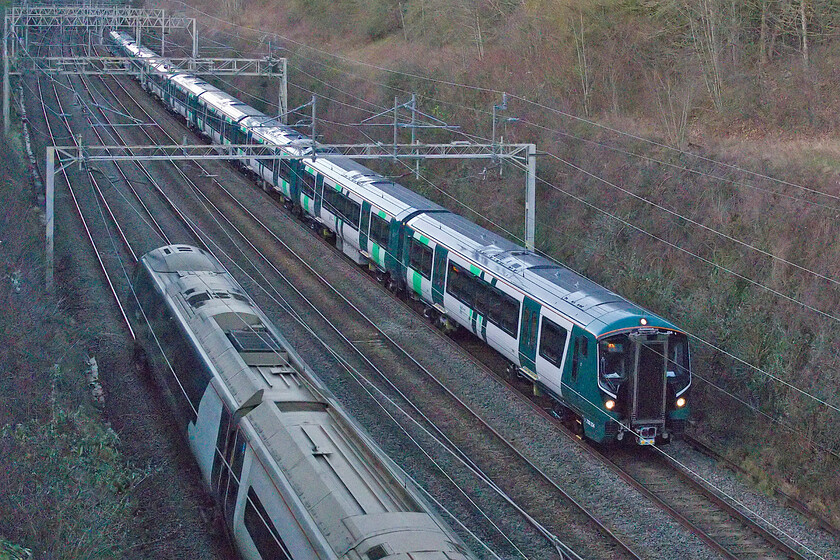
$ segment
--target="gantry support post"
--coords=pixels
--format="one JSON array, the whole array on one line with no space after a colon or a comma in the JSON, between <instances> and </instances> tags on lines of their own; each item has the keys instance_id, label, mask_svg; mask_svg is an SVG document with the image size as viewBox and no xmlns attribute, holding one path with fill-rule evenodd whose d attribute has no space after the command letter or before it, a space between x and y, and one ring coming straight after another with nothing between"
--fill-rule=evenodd
<instances>
[{"instance_id":1,"label":"gantry support post","mask_svg":"<svg viewBox=\"0 0 840 560\"><path fill-rule=\"evenodd\" d=\"M288 109L288 92L287 69L287 58L281 59L282 71L282 75L280 80L279 89L278 114L281 118L282 124L288 124L288 117L287 113Z\"/></svg>"},{"instance_id":2,"label":"gantry support post","mask_svg":"<svg viewBox=\"0 0 840 560\"><path fill-rule=\"evenodd\" d=\"M536 148L535 144L528 144L527 149L526 190L526 217L525 246L527 250L532 251L535 249L535 196L536 174Z\"/></svg>"},{"instance_id":3,"label":"gantry support post","mask_svg":"<svg viewBox=\"0 0 840 560\"><path fill-rule=\"evenodd\" d=\"M52 146L47 146L46 179L46 279L45 281L47 293L52 293L53 289L54 275L54 192L55 170L55 160L56 148Z\"/></svg>"},{"instance_id":4,"label":"gantry support post","mask_svg":"<svg viewBox=\"0 0 840 560\"><path fill-rule=\"evenodd\" d=\"M3 110L4 136L8 136L10 131L10 79L9 75L10 71L10 63L8 49L9 31L8 27L9 23L8 17L4 17L3 50L3 102Z\"/></svg>"},{"instance_id":5,"label":"gantry support post","mask_svg":"<svg viewBox=\"0 0 840 560\"><path fill-rule=\"evenodd\" d=\"M192 18L192 37L193 41L192 50L192 58L197 60L198 56L198 40L196 24L196 20Z\"/></svg>"}]
</instances>

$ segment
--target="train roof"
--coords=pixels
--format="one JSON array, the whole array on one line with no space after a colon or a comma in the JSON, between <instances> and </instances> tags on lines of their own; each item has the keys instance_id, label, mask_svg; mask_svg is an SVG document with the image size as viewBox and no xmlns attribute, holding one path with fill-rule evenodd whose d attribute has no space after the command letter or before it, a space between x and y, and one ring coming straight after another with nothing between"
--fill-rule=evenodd
<instances>
[{"instance_id":1,"label":"train roof","mask_svg":"<svg viewBox=\"0 0 840 560\"><path fill-rule=\"evenodd\" d=\"M417 231L443 244L474 261L478 265L544 304L555 309L595 335L600 336L622 329L640 326L641 319L645 319L647 326L678 330L674 325L587 278L534 252L529 251L499 235L485 229L456 214L435 214L420 214L408 223Z\"/></svg>"},{"instance_id":2,"label":"train roof","mask_svg":"<svg viewBox=\"0 0 840 560\"><path fill-rule=\"evenodd\" d=\"M292 488L294 502L299 504L321 533L312 535L313 543L325 543L330 554L341 559L373 557L374 550L386 551L381 559L467 560L471 558L455 536L426 509L414 490L409 490L407 476L383 454L329 392L216 259L200 249L179 245L159 248L142 257L142 263L157 274L157 280L171 304L203 350L216 378L228 393L229 405L257 435L259 443L251 442L254 451L281 474L273 473L277 487Z\"/></svg>"},{"instance_id":3,"label":"train roof","mask_svg":"<svg viewBox=\"0 0 840 560\"><path fill-rule=\"evenodd\" d=\"M276 119L267 119L253 123L247 123L253 127L253 134L257 137L279 146L287 146L294 142L307 139L306 137L296 131L292 128L281 124L276 123ZM272 124L266 126L267 120L273 120Z\"/></svg>"},{"instance_id":4,"label":"train roof","mask_svg":"<svg viewBox=\"0 0 840 560\"><path fill-rule=\"evenodd\" d=\"M178 73L173 76L171 80L173 83L190 93L197 96L203 93L217 92L222 93L220 89L214 86L208 82L196 76L186 73Z\"/></svg>"},{"instance_id":5,"label":"train roof","mask_svg":"<svg viewBox=\"0 0 840 560\"><path fill-rule=\"evenodd\" d=\"M331 159L327 156L309 163L324 175L351 189L360 195L366 197L369 201L383 210L398 218L403 219L407 216L418 211L431 211L448 213L448 210L398 183L394 182L363 165L349 158Z\"/></svg>"}]
</instances>

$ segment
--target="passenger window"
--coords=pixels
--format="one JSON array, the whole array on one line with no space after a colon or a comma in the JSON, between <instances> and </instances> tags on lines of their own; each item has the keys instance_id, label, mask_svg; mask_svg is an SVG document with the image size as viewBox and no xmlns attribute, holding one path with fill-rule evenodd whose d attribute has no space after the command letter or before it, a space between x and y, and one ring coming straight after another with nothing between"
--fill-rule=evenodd
<instances>
[{"instance_id":1,"label":"passenger window","mask_svg":"<svg viewBox=\"0 0 840 560\"><path fill-rule=\"evenodd\" d=\"M552 364L558 367L561 365L565 348L568 331L567 330L546 318L542 319L542 329L540 339L540 345L539 354ZM536 331L536 321L534 321L534 331ZM577 341L575 347L577 350ZM534 319L537 318L535 313Z\"/></svg>"},{"instance_id":2,"label":"passenger window","mask_svg":"<svg viewBox=\"0 0 840 560\"><path fill-rule=\"evenodd\" d=\"M387 248L388 244L389 230L389 222L385 219L375 213L371 213L371 218L370 223L369 234L372 241L384 248Z\"/></svg>"},{"instance_id":3,"label":"passenger window","mask_svg":"<svg viewBox=\"0 0 840 560\"><path fill-rule=\"evenodd\" d=\"M427 279L431 279L433 255L432 249L418 240L412 237L410 249L410 266Z\"/></svg>"},{"instance_id":4,"label":"passenger window","mask_svg":"<svg viewBox=\"0 0 840 560\"><path fill-rule=\"evenodd\" d=\"M247 494L244 516L244 525L261 557L265 559L290 560L291 556L253 487L249 487Z\"/></svg>"},{"instance_id":5,"label":"passenger window","mask_svg":"<svg viewBox=\"0 0 840 560\"><path fill-rule=\"evenodd\" d=\"M446 291L514 338L517 331L520 311L520 302L470 272L461 269L458 265L450 263L446 287ZM524 334L529 337L535 335Z\"/></svg>"}]
</instances>

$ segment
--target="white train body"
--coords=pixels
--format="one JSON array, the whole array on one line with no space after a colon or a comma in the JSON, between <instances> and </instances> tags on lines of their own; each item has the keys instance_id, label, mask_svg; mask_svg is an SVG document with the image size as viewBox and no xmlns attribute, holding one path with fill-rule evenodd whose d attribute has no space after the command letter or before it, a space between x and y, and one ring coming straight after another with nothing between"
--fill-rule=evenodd
<instances>
[{"instance_id":1,"label":"white train body","mask_svg":"<svg viewBox=\"0 0 840 560\"><path fill-rule=\"evenodd\" d=\"M337 246L356 263L372 266L393 287L404 288L427 306L426 312L447 329L459 324L483 339L564 410L574 414L587 437L596 441L621 441L627 434L641 444L669 441L683 432L689 413L687 400L691 379L687 335L667 321L574 272L486 230L351 160L330 158L327 151L313 157L312 141L206 82L179 71L170 72L167 84L165 64L124 34L111 31L110 40L117 53L137 57L145 72L140 79L173 110L186 118L188 124L219 144L261 144L274 152L300 157L294 160L248 160L247 167L269 188L283 196L302 216L335 235Z\"/></svg>"},{"instance_id":2,"label":"white train body","mask_svg":"<svg viewBox=\"0 0 840 560\"><path fill-rule=\"evenodd\" d=\"M135 314L148 359L152 363L182 426L206 484L213 492L241 556L246 559L321 559L466 560L472 558L458 538L432 513L403 472L385 456L353 420L215 258L195 247L172 245L153 250L141 259L134 281L138 304Z\"/></svg>"}]
</instances>

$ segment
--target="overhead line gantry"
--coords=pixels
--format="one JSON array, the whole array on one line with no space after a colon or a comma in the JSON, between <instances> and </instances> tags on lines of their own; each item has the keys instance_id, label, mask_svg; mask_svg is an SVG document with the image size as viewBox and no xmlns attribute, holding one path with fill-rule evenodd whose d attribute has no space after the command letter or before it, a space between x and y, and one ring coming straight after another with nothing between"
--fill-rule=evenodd
<instances>
[{"instance_id":1,"label":"overhead line gantry","mask_svg":"<svg viewBox=\"0 0 840 560\"><path fill-rule=\"evenodd\" d=\"M28 55L30 30L54 27L61 29L74 28L84 30L89 42L94 33L101 39L106 29L133 29L137 43L141 44L144 29L160 30L160 56L167 65L198 75L231 76L262 76L279 78L278 103L278 115L285 115L287 111L287 66L285 58L199 58L198 53L198 38L195 18L167 15L164 9L140 9L119 5L84 3L53 5L27 3L7 8L4 20L3 51L3 110L4 132L7 136L10 128L10 75L21 75L21 70L12 67L18 60L18 50L23 49ZM75 56L71 57L49 57L38 60L42 70L50 74L76 74L95 75L136 73L126 66L130 58L116 57ZM191 57L165 58L165 36L171 30L185 29L193 40Z\"/></svg>"}]
</instances>

